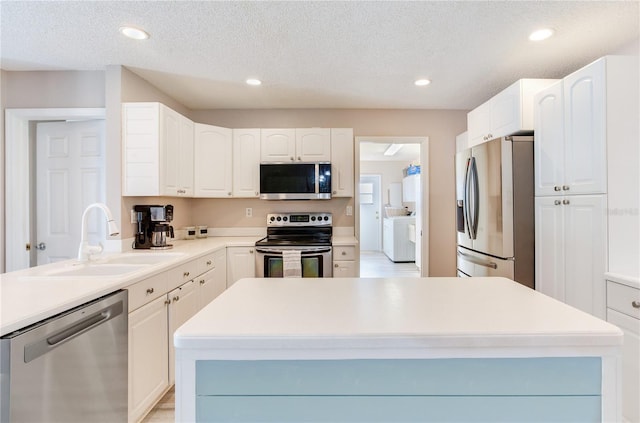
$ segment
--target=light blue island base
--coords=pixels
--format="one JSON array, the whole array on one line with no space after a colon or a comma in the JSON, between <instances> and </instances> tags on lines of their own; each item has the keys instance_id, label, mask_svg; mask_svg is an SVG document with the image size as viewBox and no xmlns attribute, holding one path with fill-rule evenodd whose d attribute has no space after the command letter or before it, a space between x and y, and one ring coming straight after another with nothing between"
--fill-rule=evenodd
<instances>
[{"instance_id":1,"label":"light blue island base","mask_svg":"<svg viewBox=\"0 0 640 423\"><path fill-rule=\"evenodd\" d=\"M279 360L254 361L202 360L195 362L196 389L196 421L201 422L504 422L601 422L602 357L548 357L543 358L467 358L431 359Z\"/></svg>"}]
</instances>

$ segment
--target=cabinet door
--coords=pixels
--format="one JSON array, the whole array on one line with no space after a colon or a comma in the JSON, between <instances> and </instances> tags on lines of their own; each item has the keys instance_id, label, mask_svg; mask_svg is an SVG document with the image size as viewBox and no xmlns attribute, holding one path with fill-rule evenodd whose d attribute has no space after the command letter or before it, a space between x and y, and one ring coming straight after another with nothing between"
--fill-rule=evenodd
<instances>
[{"instance_id":1,"label":"cabinet door","mask_svg":"<svg viewBox=\"0 0 640 423\"><path fill-rule=\"evenodd\" d=\"M260 136L260 129L233 129L233 197L259 197Z\"/></svg>"},{"instance_id":2,"label":"cabinet door","mask_svg":"<svg viewBox=\"0 0 640 423\"><path fill-rule=\"evenodd\" d=\"M606 267L606 219L605 221L606 195L594 195L592 196L571 196L563 197L564 220L565 230L565 297L564 301L568 304L603 319L605 318L605 287L604 274Z\"/></svg>"},{"instance_id":3,"label":"cabinet door","mask_svg":"<svg viewBox=\"0 0 640 423\"><path fill-rule=\"evenodd\" d=\"M295 129L261 129L261 162L293 162L295 159L296 150Z\"/></svg>"},{"instance_id":4,"label":"cabinet door","mask_svg":"<svg viewBox=\"0 0 640 423\"><path fill-rule=\"evenodd\" d=\"M159 398L169 388L168 371L168 326L166 296L162 296L129 314L129 350L128 354L129 380L129 422L138 422L142 416Z\"/></svg>"},{"instance_id":5,"label":"cabinet door","mask_svg":"<svg viewBox=\"0 0 640 423\"><path fill-rule=\"evenodd\" d=\"M521 94L522 80L517 82L506 88L490 100L491 127L488 135L490 139L512 134L522 129L521 120L522 113L521 104Z\"/></svg>"},{"instance_id":6,"label":"cabinet door","mask_svg":"<svg viewBox=\"0 0 640 423\"><path fill-rule=\"evenodd\" d=\"M564 183L564 120L563 85L561 81L539 92L534 98L534 128L535 140L534 144L535 174L535 196L563 195L562 187Z\"/></svg>"},{"instance_id":7,"label":"cabinet door","mask_svg":"<svg viewBox=\"0 0 640 423\"><path fill-rule=\"evenodd\" d=\"M536 197L535 202L535 290L561 301L565 301L564 284L564 211L561 198L551 197Z\"/></svg>"},{"instance_id":8,"label":"cabinet door","mask_svg":"<svg viewBox=\"0 0 640 423\"><path fill-rule=\"evenodd\" d=\"M331 137L329 128L299 128L295 130L296 142L296 161L309 162L329 162L331 159Z\"/></svg>"},{"instance_id":9,"label":"cabinet door","mask_svg":"<svg viewBox=\"0 0 640 423\"><path fill-rule=\"evenodd\" d=\"M179 163L178 172L178 187L177 194L180 196L193 196L194 190L194 131L195 125L191 120L183 116L180 116L180 129L179 144L178 148L179 152L178 159Z\"/></svg>"},{"instance_id":10,"label":"cabinet door","mask_svg":"<svg viewBox=\"0 0 640 423\"><path fill-rule=\"evenodd\" d=\"M622 413L623 421L632 422L640 422L640 416L640 387L640 321L631 317L615 311L611 309L607 309L607 321L619 327L624 333L624 341L622 349Z\"/></svg>"},{"instance_id":11,"label":"cabinet door","mask_svg":"<svg viewBox=\"0 0 640 423\"><path fill-rule=\"evenodd\" d=\"M228 288L239 279L246 278L251 278L255 277L255 265L256 267L255 258L254 247L227 247L227 288Z\"/></svg>"},{"instance_id":12,"label":"cabinet door","mask_svg":"<svg viewBox=\"0 0 640 423\"><path fill-rule=\"evenodd\" d=\"M565 184L569 189L568 194L606 193L606 166L605 87L605 61L602 59L564 78L565 144Z\"/></svg>"},{"instance_id":13,"label":"cabinet door","mask_svg":"<svg viewBox=\"0 0 640 423\"><path fill-rule=\"evenodd\" d=\"M146 195L155 196L159 195L160 178L159 171L160 166L159 159L159 148L160 126L159 103L124 103L122 111L122 152L123 156L122 171L122 185L123 195L130 196L141 196Z\"/></svg>"},{"instance_id":14,"label":"cabinet door","mask_svg":"<svg viewBox=\"0 0 640 423\"><path fill-rule=\"evenodd\" d=\"M331 128L331 135L332 192L332 196L339 197L353 197L354 193L354 141L352 128Z\"/></svg>"},{"instance_id":15,"label":"cabinet door","mask_svg":"<svg viewBox=\"0 0 640 423\"><path fill-rule=\"evenodd\" d=\"M232 193L232 129L195 123L195 197L230 197Z\"/></svg>"},{"instance_id":16,"label":"cabinet door","mask_svg":"<svg viewBox=\"0 0 640 423\"><path fill-rule=\"evenodd\" d=\"M165 106L161 104L160 111L160 123L161 127L160 140L160 166L161 184L160 182L161 195L172 196L177 196L179 187L180 150L180 138L181 126L180 121L181 115Z\"/></svg>"},{"instance_id":17,"label":"cabinet door","mask_svg":"<svg viewBox=\"0 0 640 423\"><path fill-rule=\"evenodd\" d=\"M192 280L167 293L169 303L170 302L168 310L169 313L168 318L169 324L168 328L169 374L169 385L174 384L175 380L175 348L173 342L173 336L176 330L198 311L198 298L195 281Z\"/></svg>"},{"instance_id":18,"label":"cabinet door","mask_svg":"<svg viewBox=\"0 0 640 423\"><path fill-rule=\"evenodd\" d=\"M487 136L490 132L491 126L491 115L489 102L486 102L468 113L467 117L468 125L468 146L471 147L482 143L488 140Z\"/></svg>"},{"instance_id":19,"label":"cabinet door","mask_svg":"<svg viewBox=\"0 0 640 423\"><path fill-rule=\"evenodd\" d=\"M358 277L356 270L355 261L334 261L333 276L334 278L343 277Z\"/></svg>"},{"instance_id":20,"label":"cabinet door","mask_svg":"<svg viewBox=\"0 0 640 423\"><path fill-rule=\"evenodd\" d=\"M198 293L198 310L202 309L222 293L226 288L226 272L223 273L223 269L216 268L197 278L199 292Z\"/></svg>"}]
</instances>

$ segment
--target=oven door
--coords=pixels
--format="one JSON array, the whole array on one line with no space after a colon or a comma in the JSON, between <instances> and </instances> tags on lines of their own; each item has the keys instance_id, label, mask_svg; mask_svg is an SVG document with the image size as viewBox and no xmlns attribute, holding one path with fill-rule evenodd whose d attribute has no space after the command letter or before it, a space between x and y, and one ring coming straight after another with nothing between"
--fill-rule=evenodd
<instances>
[{"instance_id":1,"label":"oven door","mask_svg":"<svg viewBox=\"0 0 640 423\"><path fill-rule=\"evenodd\" d=\"M305 247L256 247L256 277L283 277L283 263L282 252L285 250L299 250L301 253L301 259L302 277L332 277L332 251L331 246L311 247L307 246Z\"/></svg>"}]
</instances>

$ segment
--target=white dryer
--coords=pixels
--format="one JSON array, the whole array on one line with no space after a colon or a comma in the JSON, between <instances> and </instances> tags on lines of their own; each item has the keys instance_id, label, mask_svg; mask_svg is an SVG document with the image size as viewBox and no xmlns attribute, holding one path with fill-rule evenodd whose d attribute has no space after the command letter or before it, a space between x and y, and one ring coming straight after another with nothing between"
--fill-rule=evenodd
<instances>
[{"instance_id":1,"label":"white dryer","mask_svg":"<svg viewBox=\"0 0 640 423\"><path fill-rule=\"evenodd\" d=\"M394 262L415 262L415 245L410 239L410 225L415 226L415 216L396 216L385 218L383 222L383 250L386 256Z\"/></svg>"}]
</instances>

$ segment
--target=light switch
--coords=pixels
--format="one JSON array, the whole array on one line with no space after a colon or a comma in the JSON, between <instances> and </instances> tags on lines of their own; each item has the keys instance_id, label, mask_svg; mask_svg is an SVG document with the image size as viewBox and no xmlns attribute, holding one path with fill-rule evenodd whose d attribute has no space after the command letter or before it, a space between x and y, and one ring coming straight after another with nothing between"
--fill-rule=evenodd
<instances>
[{"instance_id":1,"label":"light switch","mask_svg":"<svg viewBox=\"0 0 640 423\"><path fill-rule=\"evenodd\" d=\"M352 216L353 214L353 210L352 206L347 206L346 209L346 215L348 216Z\"/></svg>"},{"instance_id":2,"label":"light switch","mask_svg":"<svg viewBox=\"0 0 640 423\"><path fill-rule=\"evenodd\" d=\"M247 218L252 217L252 208L246 208L246 212L245 215Z\"/></svg>"}]
</instances>

